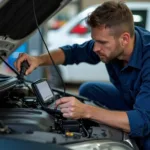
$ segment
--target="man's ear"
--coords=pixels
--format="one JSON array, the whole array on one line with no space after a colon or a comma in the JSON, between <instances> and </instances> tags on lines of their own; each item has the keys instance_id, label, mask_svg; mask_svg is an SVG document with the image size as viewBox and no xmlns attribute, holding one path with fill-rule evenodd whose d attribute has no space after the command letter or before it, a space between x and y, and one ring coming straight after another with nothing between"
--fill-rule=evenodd
<instances>
[{"instance_id":1,"label":"man's ear","mask_svg":"<svg viewBox=\"0 0 150 150\"><path fill-rule=\"evenodd\" d=\"M123 46L123 47L127 45L128 45L130 38L130 34L127 32L125 32L121 35L120 40L121 46Z\"/></svg>"}]
</instances>

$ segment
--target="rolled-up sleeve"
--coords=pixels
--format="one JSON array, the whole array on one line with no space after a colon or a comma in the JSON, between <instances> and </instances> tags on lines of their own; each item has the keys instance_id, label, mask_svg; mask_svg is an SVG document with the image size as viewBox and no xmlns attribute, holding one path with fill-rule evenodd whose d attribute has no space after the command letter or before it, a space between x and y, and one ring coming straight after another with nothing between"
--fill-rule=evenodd
<instances>
[{"instance_id":1,"label":"rolled-up sleeve","mask_svg":"<svg viewBox=\"0 0 150 150\"><path fill-rule=\"evenodd\" d=\"M129 120L130 128L131 130L130 135L134 137L142 137L146 136L150 134L150 50L147 50L147 51L143 57L143 62L141 72L141 84L139 92L136 97L136 98L133 110L127 112L127 113Z\"/></svg>"},{"instance_id":2,"label":"rolled-up sleeve","mask_svg":"<svg viewBox=\"0 0 150 150\"><path fill-rule=\"evenodd\" d=\"M85 62L91 64L98 64L96 63L100 62L100 58L93 52L94 41L93 40L89 40L91 41L88 41L84 43L79 45L80 44L75 44L71 46L72 45L68 45L60 47L64 52L65 56L65 61L63 65L72 64L78 64L82 62Z\"/></svg>"}]
</instances>

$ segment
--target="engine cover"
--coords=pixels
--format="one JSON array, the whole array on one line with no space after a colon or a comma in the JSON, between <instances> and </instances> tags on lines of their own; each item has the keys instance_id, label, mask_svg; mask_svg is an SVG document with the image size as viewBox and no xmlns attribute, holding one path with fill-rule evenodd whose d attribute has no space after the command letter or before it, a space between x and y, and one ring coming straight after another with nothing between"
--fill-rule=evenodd
<instances>
[{"instance_id":1,"label":"engine cover","mask_svg":"<svg viewBox=\"0 0 150 150\"><path fill-rule=\"evenodd\" d=\"M5 109L0 109L0 121L1 119L4 123L6 125L14 131L18 133L28 133L36 131L49 131L52 126L53 128L54 122L54 121L53 117L49 115L49 114L44 111L36 109L24 108L14 108L10 109L4 108Z\"/></svg>"}]
</instances>

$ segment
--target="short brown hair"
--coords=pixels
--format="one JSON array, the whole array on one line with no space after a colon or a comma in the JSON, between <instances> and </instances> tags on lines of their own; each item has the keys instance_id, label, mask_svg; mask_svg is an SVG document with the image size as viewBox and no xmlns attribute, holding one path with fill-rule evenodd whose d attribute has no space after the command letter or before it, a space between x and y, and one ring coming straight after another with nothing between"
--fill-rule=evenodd
<instances>
[{"instance_id":1,"label":"short brown hair","mask_svg":"<svg viewBox=\"0 0 150 150\"><path fill-rule=\"evenodd\" d=\"M94 11L88 16L87 20L87 24L91 27L93 28L98 27L102 25L106 25L104 26L110 28L114 29L113 32L115 31L114 36L119 36L124 32L129 32L131 36L131 38L134 34L134 24L132 12L130 10L127 6L127 5L122 2L108 1L106 2L105 2L101 5L94 10L96 11Z\"/></svg>"}]
</instances>

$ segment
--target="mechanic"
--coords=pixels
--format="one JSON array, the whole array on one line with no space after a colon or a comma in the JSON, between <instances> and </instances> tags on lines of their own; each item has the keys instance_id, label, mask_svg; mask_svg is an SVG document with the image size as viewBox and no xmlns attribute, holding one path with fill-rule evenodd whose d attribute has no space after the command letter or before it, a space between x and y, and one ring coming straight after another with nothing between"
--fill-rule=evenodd
<instances>
[{"instance_id":1,"label":"mechanic","mask_svg":"<svg viewBox=\"0 0 150 150\"><path fill-rule=\"evenodd\" d=\"M107 1L101 5L87 17L87 22L91 29L91 34L92 40L86 42L82 44L67 45L59 48L51 53L55 63L65 65L84 62L91 64L96 64L101 61L105 63L109 74L111 83L92 82L84 83L79 90L79 94L95 101L109 108L107 109L93 106L81 103L80 101L73 97L64 97L56 101L56 107L59 106L64 117L76 119L83 118L92 119L104 124L121 129L126 132L128 132L131 137L139 139L143 146L143 150L150 150L150 33L144 29L136 26L134 26L133 15L127 6L121 2ZM14 66L20 71L20 64L26 59L30 65L29 69L26 71L26 75L30 74L33 70L39 66L48 65L52 64L48 54L44 54L39 56L30 56L24 53L20 54Z\"/></svg>"}]
</instances>

